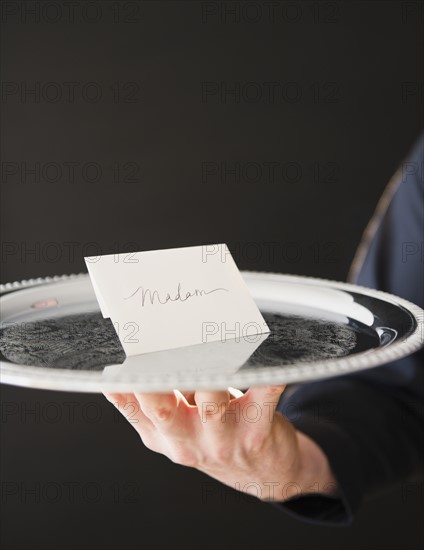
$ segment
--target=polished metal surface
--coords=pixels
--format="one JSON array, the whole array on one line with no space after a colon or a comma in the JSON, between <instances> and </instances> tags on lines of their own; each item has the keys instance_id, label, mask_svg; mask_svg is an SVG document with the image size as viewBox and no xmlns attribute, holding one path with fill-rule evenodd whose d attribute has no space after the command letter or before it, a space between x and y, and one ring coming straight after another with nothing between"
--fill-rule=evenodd
<instances>
[{"instance_id":1,"label":"polished metal surface","mask_svg":"<svg viewBox=\"0 0 424 550\"><path fill-rule=\"evenodd\" d=\"M1 356L0 380L4 383L30 387L71 391L157 391L209 389L292 383L338 375L378 366L413 353L423 344L423 311L415 305L388 294L344 283L270 273L243 272L243 276L271 331L268 336L254 337L240 330L233 339L230 334L224 342L209 343L126 358L117 334L110 320L102 317L88 275L66 276L2 286L1 308L2 316L0 348ZM132 336L120 334L120 338Z\"/></svg>"}]
</instances>

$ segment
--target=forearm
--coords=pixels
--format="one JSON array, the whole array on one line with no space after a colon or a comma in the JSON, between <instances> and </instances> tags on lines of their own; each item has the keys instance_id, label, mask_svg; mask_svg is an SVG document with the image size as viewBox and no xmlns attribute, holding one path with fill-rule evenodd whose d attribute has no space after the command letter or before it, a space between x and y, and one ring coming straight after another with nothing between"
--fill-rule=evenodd
<instances>
[{"instance_id":1,"label":"forearm","mask_svg":"<svg viewBox=\"0 0 424 550\"><path fill-rule=\"evenodd\" d=\"M297 430L305 434L318 445L326 457L336 485L337 492L315 491L315 503L312 502L314 495L302 492L301 498L282 503L282 508L305 520L339 524L351 522L363 498L399 483L412 475L422 473L423 427L423 411L419 396L423 384L420 378L406 382L399 376L397 386L384 384L396 368L405 375L408 371L407 366L411 366L411 372L422 372L422 363L418 355L408 361L415 361L415 366L403 364L381 367L357 377L348 377L304 385L291 395L282 399L278 409L283 413L295 410L297 415L291 419ZM319 478L321 472L328 472L317 454L312 451L317 470L312 474ZM408 390L413 386L418 393L414 395ZM318 495L322 498L318 504Z\"/></svg>"}]
</instances>

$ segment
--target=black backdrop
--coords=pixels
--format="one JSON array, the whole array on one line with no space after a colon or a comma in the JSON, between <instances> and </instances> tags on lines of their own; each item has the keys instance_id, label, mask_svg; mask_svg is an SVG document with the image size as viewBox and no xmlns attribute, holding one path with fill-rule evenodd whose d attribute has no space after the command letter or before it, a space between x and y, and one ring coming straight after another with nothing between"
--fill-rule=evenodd
<instances>
[{"instance_id":1,"label":"black backdrop","mask_svg":"<svg viewBox=\"0 0 424 550\"><path fill-rule=\"evenodd\" d=\"M358 240L382 190L423 127L422 3L413 1L294 1L280 2L42 2L2 2L2 58L1 281L84 271L83 255L222 242L228 243L240 268L277 271L344 280ZM4 549L93 548L348 548L423 548L423 486L406 484L365 504L352 527L339 529L303 525L272 507L223 488L200 473L176 465L144 449L132 427L119 420L102 396L38 391L2 386L2 540Z\"/></svg>"}]
</instances>

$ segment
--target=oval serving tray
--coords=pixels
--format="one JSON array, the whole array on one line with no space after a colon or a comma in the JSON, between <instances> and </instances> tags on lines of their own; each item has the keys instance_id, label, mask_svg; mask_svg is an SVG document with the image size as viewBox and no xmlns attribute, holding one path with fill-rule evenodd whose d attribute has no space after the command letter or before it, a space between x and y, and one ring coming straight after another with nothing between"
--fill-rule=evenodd
<instances>
[{"instance_id":1,"label":"oval serving tray","mask_svg":"<svg viewBox=\"0 0 424 550\"><path fill-rule=\"evenodd\" d=\"M268 337L253 338L247 335L221 342L205 344L126 358L111 321L102 317L89 277L85 274L32 280L2 285L0 302L2 315L0 346L0 382L8 384L36 388L70 391L92 392L111 391L115 392L213 389L294 383L340 375L378 366L406 356L419 349L423 343L423 309L402 299L382 292L345 283L272 273L242 272L243 276L271 331Z\"/></svg>"}]
</instances>

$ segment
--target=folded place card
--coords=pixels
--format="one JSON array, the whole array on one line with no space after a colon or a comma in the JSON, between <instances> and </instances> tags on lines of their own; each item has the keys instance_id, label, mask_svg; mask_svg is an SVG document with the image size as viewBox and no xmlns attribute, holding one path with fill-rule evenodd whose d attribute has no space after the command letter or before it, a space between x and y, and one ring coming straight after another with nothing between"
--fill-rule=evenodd
<instances>
[{"instance_id":1,"label":"folded place card","mask_svg":"<svg viewBox=\"0 0 424 550\"><path fill-rule=\"evenodd\" d=\"M111 319L127 356L227 340L259 342L260 335L268 333L269 329L253 299L226 245L218 244L191 247L107 255L84 258L103 317Z\"/></svg>"}]
</instances>

